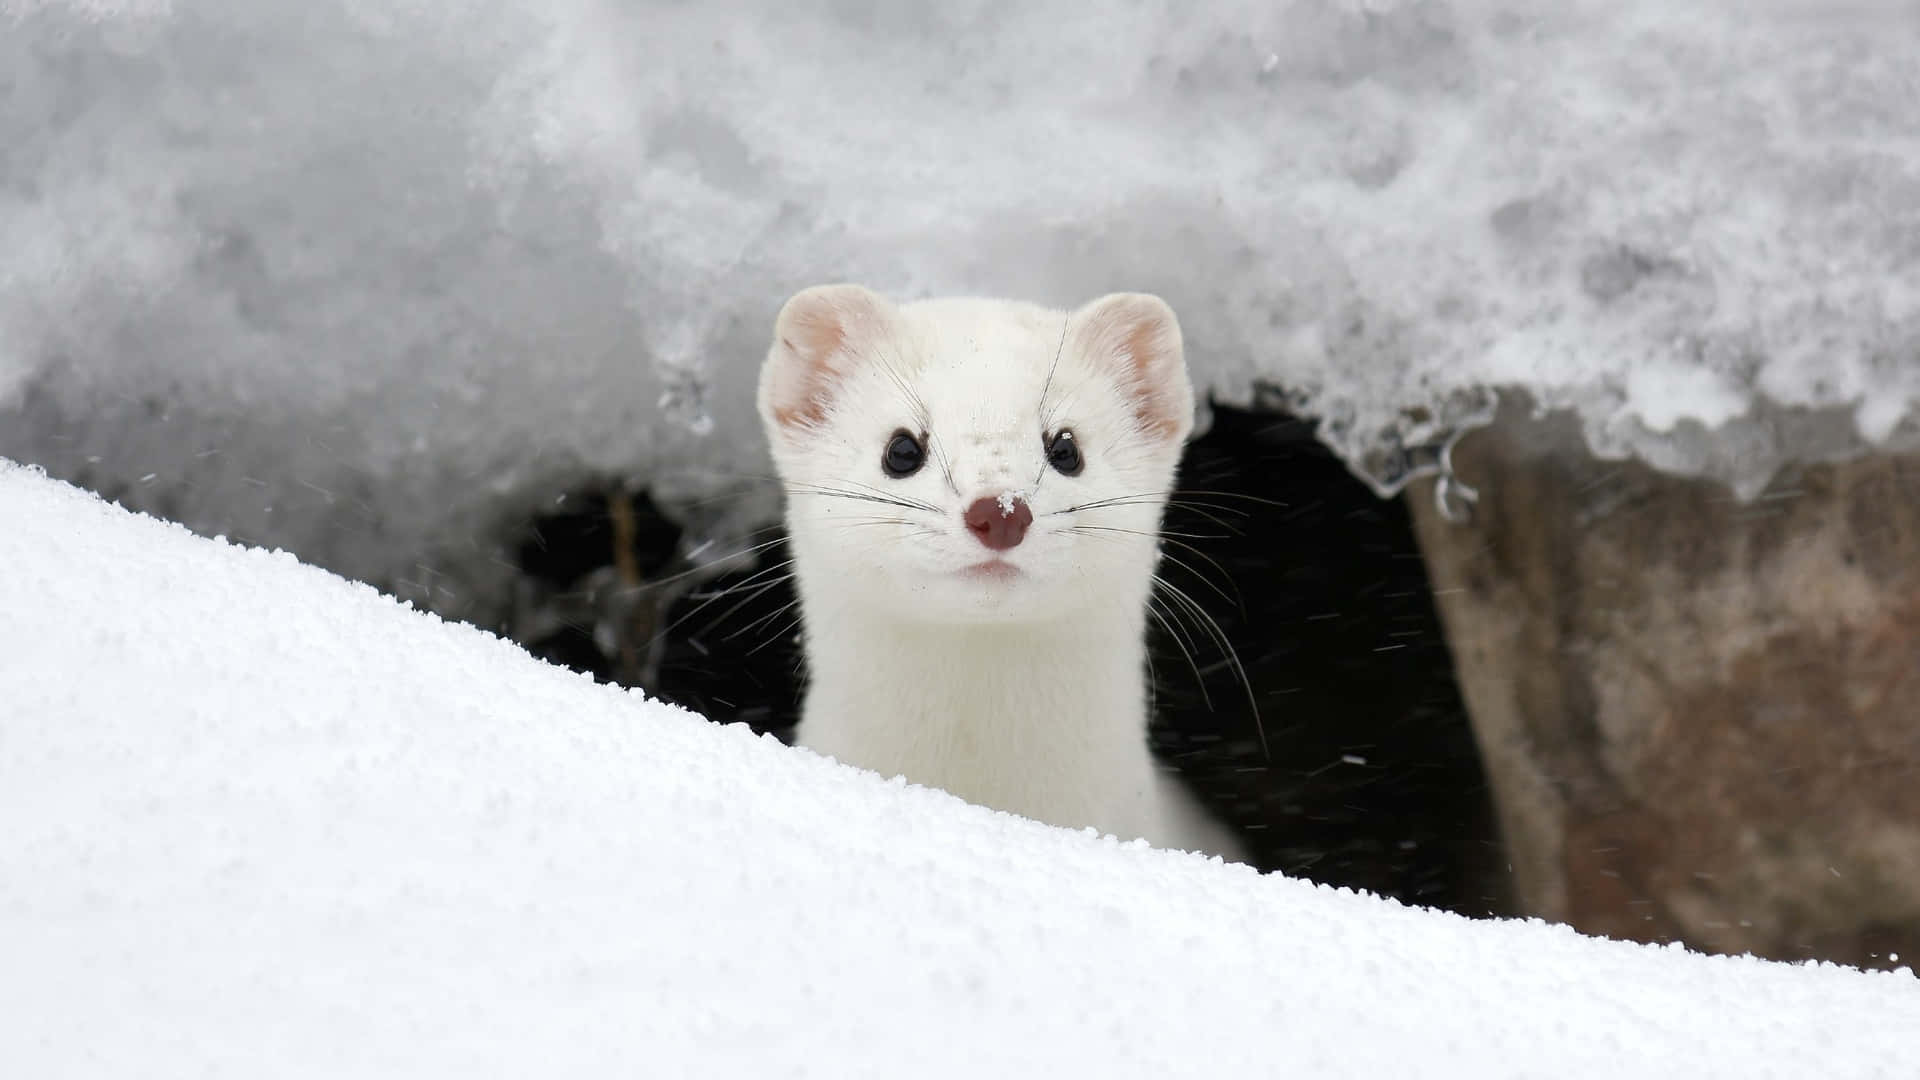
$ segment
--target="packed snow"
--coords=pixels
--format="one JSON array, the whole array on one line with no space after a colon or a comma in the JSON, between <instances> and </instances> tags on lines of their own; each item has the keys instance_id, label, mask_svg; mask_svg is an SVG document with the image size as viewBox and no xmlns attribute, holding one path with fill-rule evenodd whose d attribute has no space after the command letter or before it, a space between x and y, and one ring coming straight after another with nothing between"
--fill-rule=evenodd
<instances>
[{"instance_id":1,"label":"packed snow","mask_svg":"<svg viewBox=\"0 0 1920 1080\"><path fill-rule=\"evenodd\" d=\"M10 1077L445 1075L1339 1077L1909 1077L1920 1048L1920 984L1912 975L1722 957L1594 939L1539 922L1480 922L1015 818L838 764L535 661L510 644L271 552L208 540L0 460L0 1032Z\"/></svg>"},{"instance_id":2,"label":"packed snow","mask_svg":"<svg viewBox=\"0 0 1920 1080\"><path fill-rule=\"evenodd\" d=\"M267 541L366 581L407 580L558 484L613 472L689 501L764 475L749 388L776 307L795 288L851 278L906 296L974 291L1068 304L1117 288L1161 291L1181 314L1201 382L1236 401L1266 380L1324 419L1323 436L1386 493L1452 433L1486 415L1489 387L1523 387L1539 406L1575 410L1595 450L1722 477L1750 496L1780 464L1920 441L1920 12L1909 0L1511 3L1494 0L1249 0L1209 5L804 0L765 5L591 0L0 0L0 451L201 529Z\"/></svg>"}]
</instances>

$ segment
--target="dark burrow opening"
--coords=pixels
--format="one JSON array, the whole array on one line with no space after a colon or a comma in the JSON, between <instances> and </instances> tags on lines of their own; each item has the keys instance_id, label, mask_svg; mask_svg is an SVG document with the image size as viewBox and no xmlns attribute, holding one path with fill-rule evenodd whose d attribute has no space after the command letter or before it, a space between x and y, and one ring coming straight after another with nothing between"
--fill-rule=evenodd
<instances>
[{"instance_id":1,"label":"dark burrow opening","mask_svg":"<svg viewBox=\"0 0 1920 1080\"><path fill-rule=\"evenodd\" d=\"M1234 655L1192 617L1176 629L1155 625L1151 642L1155 750L1246 836L1261 868L1470 915L1506 913L1506 876L1487 786L1405 504L1379 499L1315 438L1311 421L1280 412L1215 406L1210 429L1188 446L1175 503L1168 510L1166 582L1205 609ZM787 739L798 718L801 667L795 594L783 568L786 547L776 528L752 538L761 548L724 572L694 581L681 527L646 496L609 484L565 496L559 508L525 524L517 550L525 578L508 633L545 659L646 690L719 721L737 721Z\"/></svg>"}]
</instances>

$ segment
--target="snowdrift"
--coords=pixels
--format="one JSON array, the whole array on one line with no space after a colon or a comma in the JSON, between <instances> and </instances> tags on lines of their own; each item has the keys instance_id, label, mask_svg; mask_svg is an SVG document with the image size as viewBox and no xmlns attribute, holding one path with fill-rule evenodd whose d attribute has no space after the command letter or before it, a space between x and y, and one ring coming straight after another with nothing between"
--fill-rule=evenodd
<instances>
[{"instance_id":1,"label":"snowdrift","mask_svg":"<svg viewBox=\"0 0 1920 1080\"><path fill-rule=\"evenodd\" d=\"M112 507L35 471L0 462L0 1009L0 1059L17 1076L243 1075L1226 1076L1886 1077L1907 1076L1920 1046L1920 984L1910 974L1793 966L1595 940L1544 923L1474 922L1174 853L1041 826L845 767L533 661L504 640L424 614L281 554L238 547Z\"/></svg>"}]
</instances>

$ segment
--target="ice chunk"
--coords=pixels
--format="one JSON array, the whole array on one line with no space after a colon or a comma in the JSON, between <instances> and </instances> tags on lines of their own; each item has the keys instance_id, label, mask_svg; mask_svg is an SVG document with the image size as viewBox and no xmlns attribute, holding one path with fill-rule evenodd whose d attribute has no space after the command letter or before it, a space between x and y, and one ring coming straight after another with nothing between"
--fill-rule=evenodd
<instances>
[{"instance_id":1,"label":"ice chunk","mask_svg":"<svg viewBox=\"0 0 1920 1080\"><path fill-rule=\"evenodd\" d=\"M803 284L851 278L906 296L974 291L1071 305L1115 288L1159 291L1179 310L1197 382L1235 402L1267 386L1324 421L1322 436L1383 494L1425 469L1500 387L1577 414L1595 451L1720 477L1749 494L1781 463L1920 443L1911 411L1920 341L1920 15L1910 3L1581 1L1529 8L1480 0L1310 1L1113 12L1076 3L883 5L801 0L744 16L728 6L625 0L126 0L12 2L0 26L0 450L112 492L150 472L157 480L122 497L204 527L289 545L338 570L386 582L424 555L487 564L464 545L546 479L616 471L702 496L764 474L751 385L778 302Z\"/></svg>"}]
</instances>

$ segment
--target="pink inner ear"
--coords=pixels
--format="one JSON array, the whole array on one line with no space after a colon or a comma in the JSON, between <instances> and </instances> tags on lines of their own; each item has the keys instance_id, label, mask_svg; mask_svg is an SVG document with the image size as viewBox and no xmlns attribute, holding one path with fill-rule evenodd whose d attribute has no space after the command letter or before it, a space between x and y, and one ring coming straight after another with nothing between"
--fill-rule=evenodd
<instances>
[{"instance_id":1,"label":"pink inner ear","mask_svg":"<svg viewBox=\"0 0 1920 1080\"><path fill-rule=\"evenodd\" d=\"M792 358L786 386L776 395L772 410L774 419L783 426L817 426L824 423L835 383L844 370L836 362L846 341L846 330L840 313L823 305L792 314L784 327L780 343Z\"/></svg>"},{"instance_id":2,"label":"pink inner ear","mask_svg":"<svg viewBox=\"0 0 1920 1080\"><path fill-rule=\"evenodd\" d=\"M1163 329L1155 318L1135 320L1126 330L1122 346L1129 372L1123 385L1133 398L1134 412L1144 432L1154 437L1172 441L1180 435L1182 419L1177 414L1179 397L1167 383L1175 374L1164 353L1167 346Z\"/></svg>"},{"instance_id":3,"label":"pink inner ear","mask_svg":"<svg viewBox=\"0 0 1920 1080\"><path fill-rule=\"evenodd\" d=\"M1142 431L1148 437L1171 441L1181 437L1187 420L1180 413L1185 396L1174 382L1183 378L1178 330L1168 322L1172 318L1162 305L1148 297L1126 295L1097 301L1085 333L1094 359L1108 365L1118 387L1128 399Z\"/></svg>"}]
</instances>

